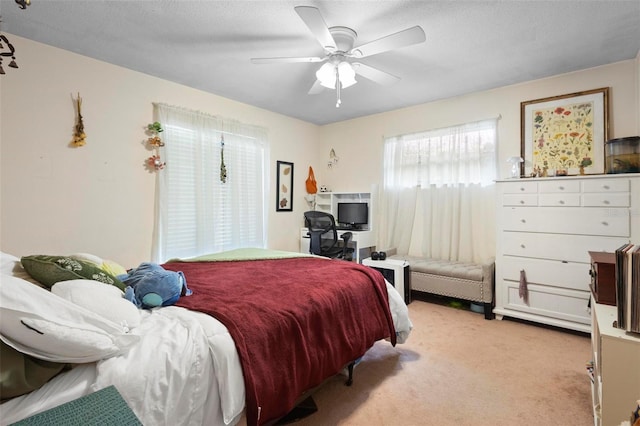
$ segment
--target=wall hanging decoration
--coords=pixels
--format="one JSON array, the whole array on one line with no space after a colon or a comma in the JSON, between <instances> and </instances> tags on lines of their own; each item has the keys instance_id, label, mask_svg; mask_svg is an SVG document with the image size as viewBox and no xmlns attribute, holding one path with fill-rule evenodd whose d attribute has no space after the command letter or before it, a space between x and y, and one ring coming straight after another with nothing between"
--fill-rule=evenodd
<instances>
[{"instance_id":1,"label":"wall hanging decoration","mask_svg":"<svg viewBox=\"0 0 640 426\"><path fill-rule=\"evenodd\" d=\"M605 165L605 156L604 143L608 138L608 99L609 87L522 102L521 103L521 155L526 163L536 170L547 170L549 176L563 176L580 173L599 174L604 173ZM523 169L521 174L526 174Z\"/></svg>"},{"instance_id":2,"label":"wall hanging decoration","mask_svg":"<svg viewBox=\"0 0 640 426\"><path fill-rule=\"evenodd\" d=\"M221 153L220 174L220 180L222 183L226 183L227 177L227 173L226 166L224 160L224 146L225 144L224 139L224 135L221 135Z\"/></svg>"},{"instance_id":3,"label":"wall hanging decoration","mask_svg":"<svg viewBox=\"0 0 640 426\"><path fill-rule=\"evenodd\" d=\"M338 165L339 158L336 154L334 149L332 148L330 151L329 156L329 160L327 164L327 167L330 169L334 168L333 167Z\"/></svg>"},{"instance_id":4,"label":"wall hanging decoration","mask_svg":"<svg viewBox=\"0 0 640 426\"><path fill-rule=\"evenodd\" d=\"M306 190L308 194L316 194L317 192L317 181L316 183L314 172L311 166L310 165L308 173L308 176L305 182L306 186Z\"/></svg>"},{"instance_id":5,"label":"wall hanging decoration","mask_svg":"<svg viewBox=\"0 0 640 426\"><path fill-rule=\"evenodd\" d=\"M73 137L71 144L74 147L83 147L86 143L86 135L85 133L83 119L81 111L82 99L78 93L77 97L74 101L76 109L76 120Z\"/></svg>"},{"instance_id":6,"label":"wall hanging decoration","mask_svg":"<svg viewBox=\"0 0 640 426\"><path fill-rule=\"evenodd\" d=\"M155 153L145 161L146 167L151 171L155 171L163 169L165 167L166 163L161 160L159 149L165 145L159 135L163 132L163 130L160 123L157 121L148 125L146 131L150 136L147 140L147 144Z\"/></svg>"},{"instance_id":7,"label":"wall hanging decoration","mask_svg":"<svg viewBox=\"0 0 640 426\"><path fill-rule=\"evenodd\" d=\"M293 191L293 163L281 161L277 161L276 176L277 176L276 201L276 211L292 211Z\"/></svg>"}]
</instances>

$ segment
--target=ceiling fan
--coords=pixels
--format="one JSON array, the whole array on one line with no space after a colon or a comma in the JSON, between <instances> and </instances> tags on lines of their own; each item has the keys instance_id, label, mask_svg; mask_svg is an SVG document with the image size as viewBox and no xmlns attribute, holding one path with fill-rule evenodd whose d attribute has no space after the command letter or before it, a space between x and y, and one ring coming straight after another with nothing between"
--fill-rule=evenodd
<instances>
[{"instance_id":1,"label":"ceiling fan","mask_svg":"<svg viewBox=\"0 0 640 426\"><path fill-rule=\"evenodd\" d=\"M415 26L361 45L354 48L357 34L353 29L342 26L328 27L318 9L310 6L298 6L294 9L316 38L325 51L325 55L321 57L290 57L252 58L251 62L255 64L326 62L316 72L317 79L308 93L313 94L320 93L324 87L336 90L337 94L336 108L341 105L340 90L348 87L356 83L355 76L357 74L374 82L385 85L398 81L399 77L365 64L353 60L363 58L406 46L424 42L426 38L425 33L420 26Z\"/></svg>"}]
</instances>

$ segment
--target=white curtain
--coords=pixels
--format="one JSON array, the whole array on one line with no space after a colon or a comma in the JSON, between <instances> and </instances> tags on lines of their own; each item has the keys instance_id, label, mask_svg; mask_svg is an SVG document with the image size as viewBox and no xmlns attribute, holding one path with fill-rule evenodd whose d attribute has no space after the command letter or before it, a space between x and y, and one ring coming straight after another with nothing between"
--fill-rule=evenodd
<instances>
[{"instance_id":1,"label":"white curtain","mask_svg":"<svg viewBox=\"0 0 640 426\"><path fill-rule=\"evenodd\" d=\"M378 210L378 241L381 247L397 248L398 253L447 260L480 262L493 258L495 251L495 184L496 172L497 118L448 128L386 138L384 149L384 184L379 197Z\"/></svg>"},{"instance_id":2,"label":"white curtain","mask_svg":"<svg viewBox=\"0 0 640 426\"><path fill-rule=\"evenodd\" d=\"M161 159L166 162L166 168L157 172L157 181L155 223L152 259L156 262L162 262L172 258L185 258L242 247L266 247L267 236L268 148L266 130L261 127L243 124L233 120L219 118L204 113L162 104L154 104L155 119L160 122L164 130L160 135L165 144L161 151ZM221 181L221 164L223 154L227 173L226 183Z\"/></svg>"}]
</instances>

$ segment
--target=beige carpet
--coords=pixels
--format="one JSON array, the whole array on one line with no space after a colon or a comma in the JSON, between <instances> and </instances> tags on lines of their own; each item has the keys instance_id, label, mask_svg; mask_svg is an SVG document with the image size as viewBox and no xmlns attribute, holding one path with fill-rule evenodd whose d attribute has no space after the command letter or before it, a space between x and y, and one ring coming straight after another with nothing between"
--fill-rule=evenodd
<instances>
[{"instance_id":1,"label":"beige carpet","mask_svg":"<svg viewBox=\"0 0 640 426\"><path fill-rule=\"evenodd\" d=\"M350 387L344 386L344 377L333 378L314 394L318 412L293 424L301 426L330 425L447 425L465 426L500 425L593 425L590 384L584 364L591 359L589 335L539 326L507 319L487 321L482 314L415 299L409 306L410 317L415 327L407 342L394 348L387 342L377 342L355 369L354 384Z\"/></svg>"}]
</instances>

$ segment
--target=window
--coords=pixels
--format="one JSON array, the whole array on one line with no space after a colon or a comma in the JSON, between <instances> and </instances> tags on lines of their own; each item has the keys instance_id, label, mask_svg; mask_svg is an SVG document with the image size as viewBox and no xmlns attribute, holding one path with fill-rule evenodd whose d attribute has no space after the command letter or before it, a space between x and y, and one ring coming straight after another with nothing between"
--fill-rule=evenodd
<instances>
[{"instance_id":1,"label":"window","mask_svg":"<svg viewBox=\"0 0 640 426\"><path fill-rule=\"evenodd\" d=\"M488 120L464 125L387 138L384 147L384 186L381 193L379 214L380 222L378 238L382 247L395 247L399 253L438 259L481 262L493 256L495 252L495 219L494 182L496 175L497 120Z\"/></svg>"},{"instance_id":2,"label":"window","mask_svg":"<svg viewBox=\"0 0 640 426\"><path fill-rule=\"evenodd\" d=\"M434 185L438 186L447 185L472 184L491 185L496 177L496 119L389 138L385 142L385 163L384 168L385 186L395 188Z\"/></svg>"},{"instance_id":3,"label":"window","mask_svg":"<svg viewBox=\"0 0 640 426\"><path fill-rule=\"evenodd\" d=\"M221 119L198 112L157 104L156 109L158 120L165 130L161 135L165 144L162 155L167 167L158 172L158 189L156 211L156 228L154 234L154 260L160 262L173 258L185 258L242 247L266 247L266 241L267 147L266 132L261 128ZM223 155L227 173L226 183L221 181L221 164Z\"/></svg>"}]
</instances>

